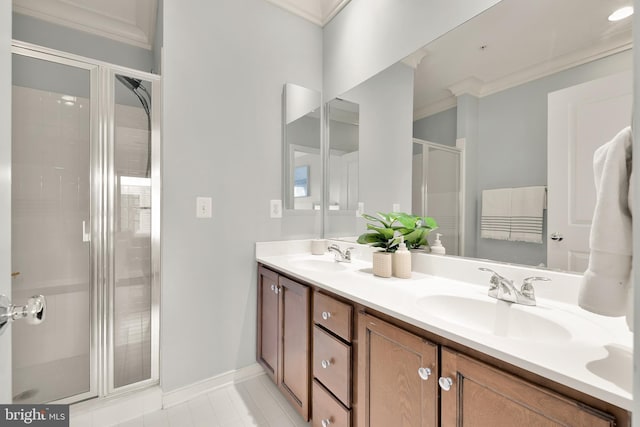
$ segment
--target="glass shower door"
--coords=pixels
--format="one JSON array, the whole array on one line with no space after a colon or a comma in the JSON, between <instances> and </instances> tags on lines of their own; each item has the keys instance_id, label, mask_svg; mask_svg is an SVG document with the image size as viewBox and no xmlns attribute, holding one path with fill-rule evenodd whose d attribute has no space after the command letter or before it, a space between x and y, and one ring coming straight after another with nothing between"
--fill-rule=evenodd
<instances>
[{"instance_id":1,"label":"glass shower door","mask_svg":"<svg viewBox=\"0 0 640 427\"><path fill-rule=\"evenodd\" d=\"M33 403L57 401L73 396L89 397L96 394L92 382L92 323L93 307L91 259L91 100L91 70L20 55L13 53L12 146L12 291L14 304L23 304L31 295L44 295L47 302L46 321L35 328L24 322L14 322L12 335L13 391L15 403Z\"/></svg>"}]
</instances>

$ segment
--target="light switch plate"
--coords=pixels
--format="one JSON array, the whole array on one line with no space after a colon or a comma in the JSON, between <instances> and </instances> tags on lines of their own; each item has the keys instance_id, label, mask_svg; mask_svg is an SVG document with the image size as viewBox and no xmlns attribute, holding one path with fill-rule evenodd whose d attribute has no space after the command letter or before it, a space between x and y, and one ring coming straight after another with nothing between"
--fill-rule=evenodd
<instances>
[{"instance_id":1,"label":"light switch plate","mask_svg":"<svg viewBox=\"0 0 640 427\"><path fill-rule=\"evenodd\" d=\"M196 197L196 218L212 218L212 197Z\"/></svg>"},{"instance_id":2,"label":"light switch plate","mask_svg":"<svg viewBox=\"0 0 640 427\"><path fill-rule=\"evenodd\" d=\"M280 200L270 200L270 217L273 218L282 218L282 201Z\"/></svg>"},{"instance_id":3,"label":"light switch plate","mask_svg":"<svg viewBox=\"0 0 640 427\"><path fill-rule=\"evenodd\" d=\"M392 212L400 212L400 204L398 203L393 203L392 208Z\"/></svg>"},{"instance_id":4,"label":"light switch plate","mask_svg":"<svg viewBox=\"0 0 640 427\"><path fill-rule=\"evenodd\" d=\"M362 216L364 213L364 203L362 202L358 202L356 213L356 217L362 217Z\"/></svg>"}]
</instances>

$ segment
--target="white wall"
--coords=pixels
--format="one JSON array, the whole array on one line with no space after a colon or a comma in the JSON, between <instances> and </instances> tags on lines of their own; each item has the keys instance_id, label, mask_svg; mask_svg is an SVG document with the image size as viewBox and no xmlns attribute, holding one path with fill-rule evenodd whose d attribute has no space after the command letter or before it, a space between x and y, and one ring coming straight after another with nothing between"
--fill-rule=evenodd
<instances>
[{"instance_id":1,"label":"white wall","mask_svg":"<svg viewBox=\"0 0 640 427\"><path fill-rule=\"evenodd\" d=\"M256 270L254 247L256 241L319 236L319 215L293 215L280 219L269 219L269 200L282 198L281 96L283 84L289 82L312 88L322 87L322 29L262 0L207 1L194 0L189 2L169 1L164 2L164 31L163 194L161 379L164 392L255 362L256 318ZM213 219L195 219L195 196L208 196L213 198Z\"/></svg>"},{"instance_id":2,"label":"white wall","mask_svg":"<svg viewBox=\"0 0 640 427\"><path fill-rule=\"evenodd\" d=\"M9 279L11 271L11 242L10 238L11 228L11 112L11 55L10 51L12 24L11 19L12 3L4 0L0 5L0 237L0 267L0 293L11 297L11 283ZM0 338L0 403L6 403L11 402L12 395L11 384L11 333L10 328Z\"/></svg>"},{"instance_id":3,"label":"white wall","mask_svg":"<svg viewBox=\"0 0 640 427\"><path fill-rule=\"evenodd\" d=\"M324 44L324 81L323 90L325 99L331 99L350 89L407 56L423 46L498 2L500 0L449 0L445 1L431 0L351 0L344 9L325 26L323 34Z\"/></svg>"}]
</instances>

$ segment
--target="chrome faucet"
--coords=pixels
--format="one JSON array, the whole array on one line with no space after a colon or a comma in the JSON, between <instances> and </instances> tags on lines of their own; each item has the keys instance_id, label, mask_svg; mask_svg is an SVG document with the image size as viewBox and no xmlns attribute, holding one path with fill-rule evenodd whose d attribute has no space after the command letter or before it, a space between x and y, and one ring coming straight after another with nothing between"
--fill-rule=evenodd
<instances>
[{"instance_id":1,"label":"chrome faucet","mask_svg":"<svg viewBox=\"0 0 640 427\"><path fill-rule=\"evenodd\" d=\"M529 277L524 280L520 290L515 287L512 280L507 279L491 269L480 267L479 270L492 273L490 280L490 285L488 295L496 299L518 304L532 306L536 306L535 292L533 286L533 281L550 281L551 279L544 277Z\"/></svg>"},{"instance_id":2,"label":"chrome faucet","mask_svg":"<svg viewBox=\"0 0 640 427\"><path fill-rule=\"evenodd\" d=\"M336 262L340 262L351 263L351 251L355 248L349 247L343 252L338 245L334 244L327 247L329 252L334 252L334 258Z\"/></svg>"}]
</instances>

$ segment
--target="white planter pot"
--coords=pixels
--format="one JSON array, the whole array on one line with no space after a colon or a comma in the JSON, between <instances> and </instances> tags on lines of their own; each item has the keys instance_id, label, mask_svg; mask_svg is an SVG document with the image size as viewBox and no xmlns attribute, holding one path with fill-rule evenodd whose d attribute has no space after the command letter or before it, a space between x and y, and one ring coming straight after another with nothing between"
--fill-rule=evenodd
<instances>
[{"instance_id":1,"label":"white planter pot","mask_svg":"<svg viewBox=\"0 0 640 427\"><path fill-rule=\"evenodd\" d=\"M373 274L376 276L387 278L391 277L392 273L392 253L388 252L373 252Z\"/></svg>"}]
</instances>

